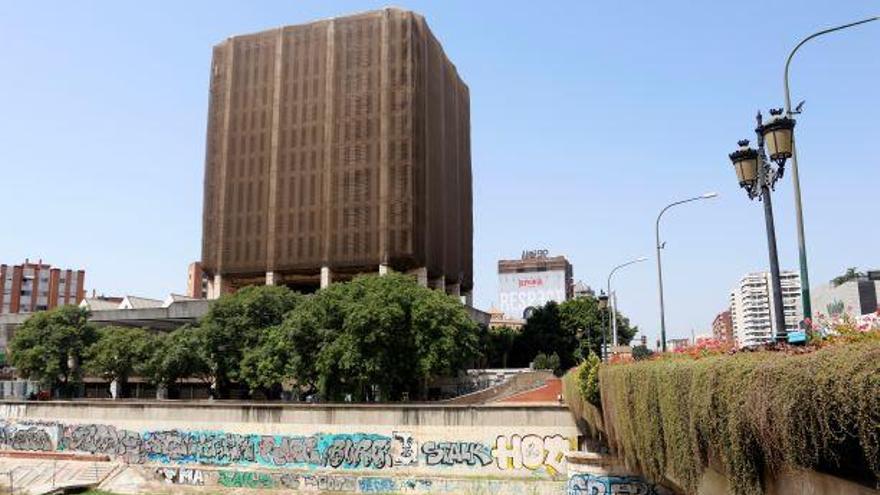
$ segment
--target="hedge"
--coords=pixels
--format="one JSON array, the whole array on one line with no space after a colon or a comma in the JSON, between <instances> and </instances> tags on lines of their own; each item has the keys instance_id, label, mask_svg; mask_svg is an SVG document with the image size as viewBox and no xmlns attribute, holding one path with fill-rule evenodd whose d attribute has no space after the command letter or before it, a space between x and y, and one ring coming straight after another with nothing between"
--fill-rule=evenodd
<instances>
[{"instance_id":1,"label":"hedge","mask_svg":"<svg viewBox=\"0 0 880 495\"><path fill-rule=\"evenodd\" d=\"M839 344L803 354L764 351L740 353L696 359L677 357L600 367L600 383L605 430L611 448L654 480L672 479L688 493L696 493L704 470L710 465L727 476L734 494L763 494L762 479L765 472L778 472L792 467L829 471L876 484L880 477L880 341Z\"/></svg>"}]
</instances>

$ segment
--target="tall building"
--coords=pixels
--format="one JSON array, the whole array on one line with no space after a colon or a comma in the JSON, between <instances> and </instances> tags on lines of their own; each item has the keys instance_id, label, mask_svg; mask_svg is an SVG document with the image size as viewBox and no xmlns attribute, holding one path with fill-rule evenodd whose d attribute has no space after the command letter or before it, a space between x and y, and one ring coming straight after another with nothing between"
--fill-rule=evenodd
<instances>
[{"instance_id":1,"label":"tall building","mask_svg":"<svg viewBox=\"0 0 880 495\"><path fill-rule=\"evenodd\" d=\"M747 347L773 341L775 336L784 335L789 331L798 329L801 314L800 285L799 274L791 271L783 271L780 275L782 290L782 302L786 328L782 332L775 327L775 312L769 271L746 274L730 293L730 311L734 335L739 346Z\"/></svg>"},{"instance_id":2,"label":"tall building","mask_svg":"<svg viewBox=\"0 0 880 495\"><path fill-rule=\"evenodd\" d=\"M814 313L820 313L833 317L837 317L845 315L856 317L875 312L879 309L878 304L880 300L880 271L871 271L866 274L837 285L833 282L811 289L811 302Z\"/></svg>"},{"instance_id":3,"label":"tall building","mask_svg":"<svg viewBox=\"0 0 880 495\"><path fill-rule=\"evenodd\" d=\"M547 250L523 251L521 259L515 260L498 260L499 290L499 305L504 314L513 318L527 318L531 311L551 301L563 302L573 297L573 267L564 256L549 257Z\"/></svg>"},{"instance_id":4,"label":"tall building","mask_svg":"<svg viewBox=\"0 0 880 495\"><path fill-rule=\"evenodd\" d=\"M717 314L712 325L712 336L715 340L732 343L735 342L735 337L730 309Z\"/></svg>"},{"instance_id":5,"label":"tall building","mask_svg":"<svg viewBox=\"0 0 880 495\"><path fill-rule=\"evenodd\" d=\"M85 274L83 270L63 270L44 263L40 259L36 264L27 259L20 265L0 265L0 314L21 313L30 313L49 309L68 304L78 304L84 297L84 278Z\"/></svg>"},{"instance_id":6,"label":"tall building","mask_svg":"<svg viewBox=\"0 0 880 495\"><path fill-rule=\"evenodd\" d=\"M188 267L186 296L195 299L204 299L208 298L208 285L209 281L207 276L204 272L202 268L201 262L193 262Z\"/></svg>"},{"instance_id":7,"label":"tall building","mask_svg":"<svg viewBox=\"0 0 880 495\"><path fill-rule=\"evenodd\" d=\"M469 91L422 17L410 11L388 9L232 37L214 47L211 71L204 188L202 268L210 278L211 297L249 283L285 284L305 291L362 273L383 273L389 269L416 274L421 283L466 296L472 289L472 211Z\"/></svg>"}]
</instances>

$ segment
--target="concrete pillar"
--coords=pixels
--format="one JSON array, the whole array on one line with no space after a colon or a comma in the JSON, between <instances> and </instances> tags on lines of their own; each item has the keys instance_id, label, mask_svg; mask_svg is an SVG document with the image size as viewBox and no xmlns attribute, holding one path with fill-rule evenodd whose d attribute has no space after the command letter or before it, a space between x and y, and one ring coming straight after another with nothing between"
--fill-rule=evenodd
<instances>
[{"instance_id":1,"label":"concrete pillar","mask_svg":"<svg viewBox=\"0 0 880 495\"><path fill-rule=\"evenodd\" d=\"M207 299L218 299L222 294L223 277L219 274L216 274L213 279L214 280L209 280L208 286L208 290Z\"/></svg>"},{"instance_id":2,"label":"concrete pillar","mask_svg":"<svg viewBox=\"0 0 880 495\"><path fill-rule=\"evenodd\" d=\"M429 287L436 290L440 290L445 292L446 288L445 282L445 278L442 276L434 279L430 280Z\"/></svg>"},{"instance_id":3,"label":"concrete pillar","mask_svg":"<svg viewBox=\"0 0 880 495\"><path fill-rule=\"evenodd\" d=\"M459 283L455 283L453 284L446 284L445 289L447 294L450 295L457 297L460 297L461 293L460 292L460 285Z\"/></svg>"},{"instance_id":4,"label":"concrete pillar","mask_svg":"<svg viewBox=\"0 0 880 495\"><path fill-rule=\"evenodd\" d=\"M463 303L469 307L473 307L473 295L472 291L467 291L462 294L463 298Z\"/></svg>"},{"instance_id":5,"label":"concrete pillar","mask_svg":"<svg viewBox=\"0 0 880 495\"><path fill-rule=\"evenodd\" d=\"M329 267L323 266L320 273L320 288L322 289L328 287L332 282L332 273Z\"/></svg>"},{"instance_id":6,"label":"concrete pillar","mask_svg":"<svg viewBox=\"0 0 880 495\"><path fill-rule=\"evenodd\" d=\"M275 275L273 271L267 271L265 277L266 277L265 284L270 286L275 285L276 281Z\"/></svg>"},{"instance_id":7,"label":"concrete pillar","mask_svg":"<svg viewBox=\"0 0 880 495\"><path fill-rule=\"evenodd\" d=\"M391 268L386 264L380 264L379 267L379 275L382 276L386 275L392 272Z\"/></svg>"},{"instance_id":8,"label":"concrete pillar","mask_svg":"<svg viewBox=\"0 0 880 495\"><path fill-rule=\"evenodd\" d=\"M406 273L409 275L415 276L418 284L423 287L428 287L428 276L426 267L422 267L410 270Z\"/></svg>"}]
</instances>

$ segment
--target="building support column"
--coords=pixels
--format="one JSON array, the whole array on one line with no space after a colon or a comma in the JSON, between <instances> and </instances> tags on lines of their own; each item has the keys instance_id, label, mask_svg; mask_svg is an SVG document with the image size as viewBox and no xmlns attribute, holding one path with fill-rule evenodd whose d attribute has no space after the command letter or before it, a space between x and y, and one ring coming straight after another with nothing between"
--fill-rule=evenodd
<instances>
[{"instance_id":1,"label":"building support column","mask_svg":"<svg viewBox=\"0 0 880 495\"><path fill-rule=\"evenodd\" d=\"M215 274L213 280L208 282L208 299L218 299L223 293L223 284L224 282L222 276L219 274Z\"/></svg>"},{"instance_id":2,"label":"building support column","mask_svg":"<svg viewBox=\"0 0 880 495\"><path fill-rule=\"evenodd\" d=\"M267 286L271 286L276 285L276 279L274 271L267 271L265 275L265 283Z\"/></svg>"},{"instance_id":3,"label":"building support column","mask_svg":"<svg viewBox=\"0 0 880 495\"><path fill-rule=\"evenodd\" d=\"M333 279L333 275L331 269L327 266L322 266L320 274L320 288L323 289L327 287L332 283Z\"/></svg>"},{"instance_id":4,"label":"building support column","mask_svg":"<svg viewBox=\"0 0 880 495\"><path fill-rule=\"evenodd\" d=\"M446 293L449 295L456 297L460 297L461 295L460 288L460 284L458 283L454 283L452 284L446 284L445 289Z\"/></svg>"},{"instance_id":5,"label":"building support column","mask_svg":"<svg viewBox=\"0 0 880 495\"><path fill-rule=\"evenodd\" d=\"M464 304L470 307L473 307L473 293L472 291L469 291L462 293L463 301Z\"/></svg>"},{"instance_id":6,"label":"building support column","mask_svg":"<svg viewBox=\"0 0 880 495\"><path fill-rule=\"evenodd\" d=\"M436 290L445 291L446 289L445 278L442 276L432 279L429 283L429 287Z\"/></svg>"},{"instance_id":7,"label":"building support column","mask_svg":"<svg viewBox=\"0 0 880 495\"><path fill-rule=\"evenodd\" d=\"M380 264L379 267L379 275L382 276L386 275L392 272L392 269L386 264Z\"/></svg>"},{"instance_id":8,"label":"building support column","mask_svg":"<svg viewBox=\"0 0 880 495\"><path fill-rule=\"evenodd\" d=\"M428 276L426 267L422 267L413 269L406 272L407 274L415 277L418 284L422 287L428 287Z\"/></svg>"}]
</instances>

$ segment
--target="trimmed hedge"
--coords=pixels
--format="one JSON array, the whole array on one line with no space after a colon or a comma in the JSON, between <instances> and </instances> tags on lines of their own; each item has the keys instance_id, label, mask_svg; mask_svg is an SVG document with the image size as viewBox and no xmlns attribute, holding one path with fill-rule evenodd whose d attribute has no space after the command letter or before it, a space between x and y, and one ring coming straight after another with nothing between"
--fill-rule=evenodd
<instances>
[{"instance_id":1,"label":"trimmed hedge","mask_svg":"<svg viewBox=\"0 0 880 495\"><path fill-rule=\"evenodd\" d=\"M734 494L761 494L763 474L796 467L828 471L875 483L880 479L880 341L833 345L804 355L762 351L693 359L678 357L600 367L600 382L605 430L612 449L652 479L671 478L689 493L696 493L704 470L710 465L728 476Z\"/></svg>"}]
</instances>

